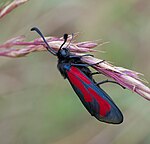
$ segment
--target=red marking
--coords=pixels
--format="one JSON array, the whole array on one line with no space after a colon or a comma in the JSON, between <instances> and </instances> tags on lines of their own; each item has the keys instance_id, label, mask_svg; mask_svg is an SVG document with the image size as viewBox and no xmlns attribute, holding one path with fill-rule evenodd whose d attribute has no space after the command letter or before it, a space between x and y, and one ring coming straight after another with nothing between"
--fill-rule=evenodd
<instances>
[{"instance_id":1,"label":"red marking","mask_svg":"<svg viewBox=\"0 0 150 144\"><path fill-rule=\"evenodd\" d=\"M91 83L77 68L72 67L71 69L71 73L70 71L68 72L67 73L70 80L72 84L76 86L82 93L86 102L91 102L92 101L92 97L91 97L89 92L88 91L85 87L83 83L82 83L80 79L84 80L82 81L86 82L84 81L85 79L84 79L81 78L86 78L86 79L86 81L87 82ZM74 70L76 70L75 72L74 74ZM79 73L77 72L79 71Z\"/></svg>"},{"instance_id":2,"label":"red marking","mask_svg":"<svg viewBox=\"0 0 150 144\"><path fill-rule=\"evenodd\" d=\"M72 67L71 66L70 71L71 73L75 73L73 74L75 75L84 81L85 83L90 84L91 84L91 81L87 79L87 77L82 73L81 72L78 68Z\"/></svg>"},{"instance_id":3,"label":"red marking","mask_svg":"<svg viewBox=\"0 0 150 144\"><path fill-rule=\"evenodd\" d=\"M89 92L93 95L91 96L95 96L94 97L97 101L99 105L100 109L99 115L100 114L102 116L106 116L106 114L110 111L111 107L111 105L105 100L101 98L101 96L96 93L93 89L89 88L89 90L88 88Z\"/></svg>"},{"instance_id":4,"label":"red marking","mask_svg":"<svg viewBox=\"0 0 150 144\"><path fill-rule=\"evenodd\" d=\"M91 88L89 86L88 90L81 81L81 80L88 84L91 84L91 81L88 79L87 78L81 71L74 67L71 67L70 71L67 71L68 76L72 84L76 86L82 93L86 102L91 102L92 100L92 95L95 98L99 105L100 110L99 113L100 115L104 117L109 112L111 108L111 105L105 100L95 91Z\"/></svg>"}]
</instances>

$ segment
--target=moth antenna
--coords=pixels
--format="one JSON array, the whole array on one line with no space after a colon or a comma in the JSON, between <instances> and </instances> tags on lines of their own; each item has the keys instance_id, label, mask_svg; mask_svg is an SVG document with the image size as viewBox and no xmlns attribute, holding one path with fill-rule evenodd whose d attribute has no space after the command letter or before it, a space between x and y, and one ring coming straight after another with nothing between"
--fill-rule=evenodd
<instances>
[{"instance_id":1,"label":"moth antenna","mask_svg":"<svg viewBox=\"0 0 150 144\"><path fill-rule=\"evenodd\" d=\"M68 38L68 34L64 34L63 39L64 37L64 41L60 47L61 50L62 47L66 42Z\"/></svg>"},{"instance_id":2,"label":"moth antenna","mask_svg":"<svg viewBox=\"0 0 150 144\"><path fill-rule=\"evenodd\" d=\"M49 45L41 32L37 27L33 27L32 29L31 27L31 31L36 31L41 37L47 46L48 47L46 47L49 52L56 56L57 55L56 51L52 49Z\"/></svg>"}]
</instances>

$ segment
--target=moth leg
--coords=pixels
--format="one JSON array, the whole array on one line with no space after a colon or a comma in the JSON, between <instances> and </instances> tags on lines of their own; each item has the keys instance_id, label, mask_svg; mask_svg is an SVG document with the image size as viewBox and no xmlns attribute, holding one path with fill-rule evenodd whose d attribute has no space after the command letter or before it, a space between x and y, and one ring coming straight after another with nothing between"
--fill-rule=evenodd
<instances>
[{"instance_id":1,"label":"moth leg","mask_svg":"<svg viewBox=\"0 0 150 144\"><path fill-rule=\"evenodd\" d=\"M96 63L92 64L86 64L88 63L83 64L79 64L71 63L71 66L79 66L84 67L82 66L86 67L95 65L101 63L102 63L106 60L103 60Z\"/></svg>"},{"instance_id":2,"label":"moth leg","mask_svg":"<svg viewBox=\"0 0 150 144\"><path fill-rule=\"evenodd\" d=\"M98 84L98 86L105 83L109 83L108 82L117 84L123 88L123 89L127 89L126 88L117 82L109 80L106 80L96 83L97 86Z\"/></svg>"},{"instance_id":3,"label":"moth leg","mask_svg":"<svg viewBox=\"0 0 150 144\"><path fill-rule=\"evenodd\" d=\"M102 60L98 62L93 64L89 64L89 66L93 66L97 64L105 62L105 60Z\"/></svg>"},{"instance_id":4,"label":"moth leg","mask_svg":"<svg viewBox=\"0 0 150 144\"><path fill-rule=\"evenodd\" d=\"M74 55L70 55L69 58L73 59L74 58L81 58L85 56L90 56L94 57L95 56L90 54L86 54L84 55L78 56Z\"/></svg>"},{"instance_id":5,"label":"moth leg","mask_svg":"<svg viewBox=\"0 0 150 144\"><path fill-rule=\"evenodd\" d=\"M88 64L77 64L71 63L71 66L84 67L88 67L90 65Z\"/></svg>"},{"instance_id":6,"label":"moth leg","mask_svg":"<svg viewBox=\"0 0 150 144\"><path fill-rule=\"evenodd\" d=\"M92 76L98 74L103 74L99 72L94 72L90 74Z\"/></svg>"},{"instance_id":7,"label":"moth leg","mask_svg":"<svg viewBox=\"0 0 150 144\"><path fill-rule=\"evenodd\" d=\"M82 55L81 57L88 56L94 57L94 55L90 54L84 54L86 55Z\"/></svg>"}]
</instances>

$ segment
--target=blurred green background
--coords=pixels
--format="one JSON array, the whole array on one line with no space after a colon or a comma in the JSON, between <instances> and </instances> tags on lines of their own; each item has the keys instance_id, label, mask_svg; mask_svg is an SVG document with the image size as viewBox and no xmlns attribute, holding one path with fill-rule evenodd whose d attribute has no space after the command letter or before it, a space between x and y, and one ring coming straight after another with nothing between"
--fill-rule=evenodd
<instances>
[{"instance_id":1,"label":"blurred green background","mask_svg":"<svg viewBox=\"0 0 150 144\"><path fill-rule=\"evenodd\" d=\"M136 94L130 91L121 89L119 86L108 84L102 86L105 91L110 95L123 112L124 116L124 122L119 125L109 125L98 121L87 112L73 91L69 83L62 78L56 67L57 59L47 52L39 52L27 56L23 58L18 58L14 59L1 57L0 60L0 144L86 144L145 144L150 144L150 103ZM30 32L30 28L37 25L45 35L61 36L65 33L81 32L76 41L81 41L102 39L105 41L110 41L110 43L101 47L95 49L107 51L104 53L95 53L96 57L110 61L117 65L143 73L148 81L150 81L150 0L127 0L125 1L115 0L47 0L32 0L22 5L0 20L0 44L9 39L19 35L26 35L28 41L39 36ZM97 76L96 79L101 80L107 78ZM1 5L8 0L0 0Z\"/></svg>"}]
</instances>

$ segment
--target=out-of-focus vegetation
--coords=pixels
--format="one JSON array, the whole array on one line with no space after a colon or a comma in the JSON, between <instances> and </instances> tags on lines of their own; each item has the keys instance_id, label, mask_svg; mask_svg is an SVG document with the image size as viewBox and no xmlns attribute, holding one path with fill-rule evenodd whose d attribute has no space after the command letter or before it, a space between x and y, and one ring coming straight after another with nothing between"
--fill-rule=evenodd
<instances>
[{"instance_id":1,"label":"out-of-focus vegetation","mask_svg":"<svg viewBox=\"0 0 150 144\"><path fill-rule=\"evenodd\" d=\"M124 122L120 125L109 125L98 121L87 112L73 91L68 82L63 80L56 67L57 62L56 58L51 55L47 52L42 52L29 55L27 57L14 59L1 57L0 60L0 144L72 144L76 143L81 144L85 143L92 144L141 144L150 144L150 103L136 94L122 89L116 85L108 84L102 86L113 99L123 112L124 116ZM97 47L97 49L106 51L106 53L95 53L96 57L110 61L116 65L121 66L144 73L146 79L150 81L150 31L150 1L146 0L137 0L123 1L115 0L109 1L99 0L85 0L81 1L65 0L30 0L30 1L14 10L9 14L0 20L0 43L19 35L25 35L30 40L38 36L30 32L30 28L37 25L43 32L47 36L51 35L56 36L61 36L65 33L80 32L80 35L77 40L80 41L102 39L105 41L110 41L110 43L102 47ZM96 76L96 80L101 80L105 77ZM0 3L8 1L1 0Z\"/></svg>"}]
</instances>

